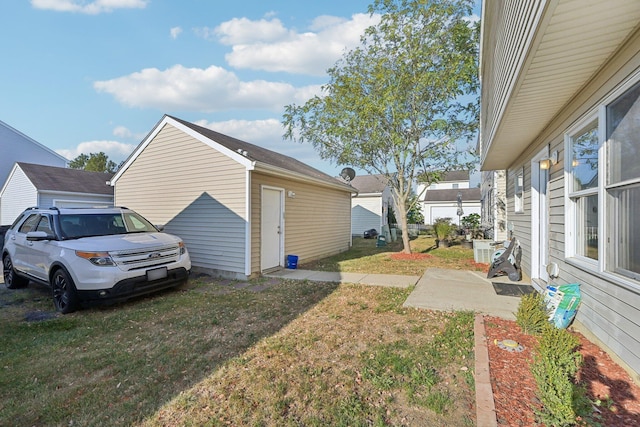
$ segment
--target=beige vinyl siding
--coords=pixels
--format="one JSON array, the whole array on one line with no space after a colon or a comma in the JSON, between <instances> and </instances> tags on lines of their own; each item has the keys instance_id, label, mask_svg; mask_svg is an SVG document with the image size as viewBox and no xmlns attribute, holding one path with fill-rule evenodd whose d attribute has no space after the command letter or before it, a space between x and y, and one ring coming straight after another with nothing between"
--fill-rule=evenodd
<instances>
[{"instance_id":1,"label":"beige vinyl siding","mask_svg":"<svg viewBox=\"0 0 640 427\"><path fill-rule=\"evenodd\" d=\"M252 195L251 200L252 211L251 242L251 273L260 273L260 249L261 185L285 189L284 212L285 233L284 255L293 254L299 256L299 262L303 262L344 251L349 248L351 240L351 193L317 185L273 176L262 173L254 172L251 178ZM286 197L289 190L295 192L295 198Z\"/></svg>"},{"instance_id":2,"label":"beige vinyl siding","mask_svg":"<svg viewBox=\"0 0 640 427\"><path fill-rule=\"evenodd\" d=\"M186 243L195 269L233 272L243 275L245 262L246 210L246 171L244 167L218 151L169 125L165 125L118 180L115 189L115 204L128 207L140 213L155 224L165 224L165 231L180 236Z\"/></svg>"}]
</instances>

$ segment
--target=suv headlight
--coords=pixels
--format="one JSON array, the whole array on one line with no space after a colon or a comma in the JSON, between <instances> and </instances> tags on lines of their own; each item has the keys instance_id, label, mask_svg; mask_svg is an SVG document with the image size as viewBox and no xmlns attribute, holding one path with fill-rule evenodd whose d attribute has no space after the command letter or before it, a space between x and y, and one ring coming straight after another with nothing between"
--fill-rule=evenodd
<instances>
[{"instance_id":1,"label":"suv headlight","mask_svg":"<svg viewBox=\"0 0 640 427\"><path fill-rule=\"evenodd\" d=\"M113 261L108 252L95 252L75 251L76 255L89 261L93 264L99 266L112 266L116 264Z\"/></svg>"},{"instance_id":2,"label":"suv headlight","mask_svg":"<svg viewBox=\"0 0 640 427\"><path fill-rule=\"evenodd\" d=\"M184 242L180 241L178 244L179 246L179 250L181 255L184 255L186 252L186 248Z\"/></svg>"}]
</instances>

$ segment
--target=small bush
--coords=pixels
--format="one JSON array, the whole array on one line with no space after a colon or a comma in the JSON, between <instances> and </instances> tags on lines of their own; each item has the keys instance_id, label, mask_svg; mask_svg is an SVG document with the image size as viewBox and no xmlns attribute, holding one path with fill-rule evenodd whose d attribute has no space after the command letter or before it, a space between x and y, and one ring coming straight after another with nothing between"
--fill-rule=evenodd
<instances>
[{"instance_id":1,"label":"small bush","mask_svg":"<svg viewBox=\"0 0 640 427\"><path fill-rule=\"evenodd\" d=\"M577 350L579 343L578 338L564 329L558 329L549 324L542 331L537 349L531 369L537 385L537 396L542 405L541 409L536 411L539 421L549 426L570 426L575 425L578 416L584 416L586 395L585 389L577 384L576 375L582 362L582 356Z\"/></svg>"},{"instance_id":2,"label":"small bush","mask_svg":"<svg viewBox=\"0 0 640 427\"><path fill-rule=\"evenodd\" d=\"M516 322L520 327L524 333L528 334L537 335L541 334L545 327L549 327L548 315L545 307L543 295L536 292L534 292L529 294L522 296L516 314Z\"/></svg>"}]
</instances>

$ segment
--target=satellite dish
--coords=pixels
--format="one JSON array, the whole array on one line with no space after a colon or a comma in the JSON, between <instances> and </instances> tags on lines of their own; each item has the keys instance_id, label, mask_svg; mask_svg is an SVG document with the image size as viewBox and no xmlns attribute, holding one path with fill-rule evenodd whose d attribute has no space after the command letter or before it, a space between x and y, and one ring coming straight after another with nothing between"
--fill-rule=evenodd
<instances>
[{"instance_id":1,"label":"satellite dish","mask_svg":"<svg viewBox=\"0 0 640 427\"><path fill-rule=\"evenodd\" d=\"M340 173L340 175L345 181L350 182L356 175L354 169L347 167L345 169L344 167Z\"/></svg>"}]
</instances>

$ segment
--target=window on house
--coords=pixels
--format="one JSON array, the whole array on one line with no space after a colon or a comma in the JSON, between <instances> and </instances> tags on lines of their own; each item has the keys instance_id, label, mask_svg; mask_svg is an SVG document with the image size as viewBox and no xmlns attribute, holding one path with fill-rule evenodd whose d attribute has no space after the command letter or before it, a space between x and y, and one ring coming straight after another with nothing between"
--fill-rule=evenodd
<instances>
[{"instance_id":1,"label":"window on house","mask_svg":"<svg viewBox=\"0 0 640 427\"><path fill-rule=\"evenodd\" d=\"M459 184L457 183L453 183L452 185L452 189L457 189L459 188Z\"/></svg>"},{"instance_id":2,"label":"window on house","mask_svg":"<svg viewBox=\"0 0 640 427\"><path fill-rule=\"evenodd\" d=\"M585 266L591 265L596 271L607 272L640 281L640 181L640 95L640 81L633 86L617 94L600 109L600 115L584 121L567 134L567 151L569 159L566 164L568 197L567 236L567 257L585 261Z\"/></svg>"},{"instance_id":3,"label":"window on house","mask_svg":"<svg viewBox=\"0 0 640 427\"><path fill-rule=\"evenodd\" d=\"M640 279L640 190L640 125L640 82L635 85L606 107L607 158L606 189L608 208L607 232L611 243L608 265L617 273L637 279Z\"/></svg>"},{"instance_id":4,"label":"window on house","mask_svg":"<svg viewBox=\"0 0 640 427\"><path fill-rule=\"evenodd\" d=\"M575 227L575 255L598 260L598 204L598 150L599 146L598 127L598 122L594 121L571 136L571 163L569 187L569 197L574 206L576 222Z\"/></svg>"},{"instance_id":5,"label":"window on house","mask_svg":"<svg viewBox=\"0 0 640 427\"><path fill-rule=\"evenodd\" d=\"M514 208L515 212L524 212L524 202L523 198L524 194L524 168L520 168L517 173L514 180Z\"/></svg>"}]
</instances>

